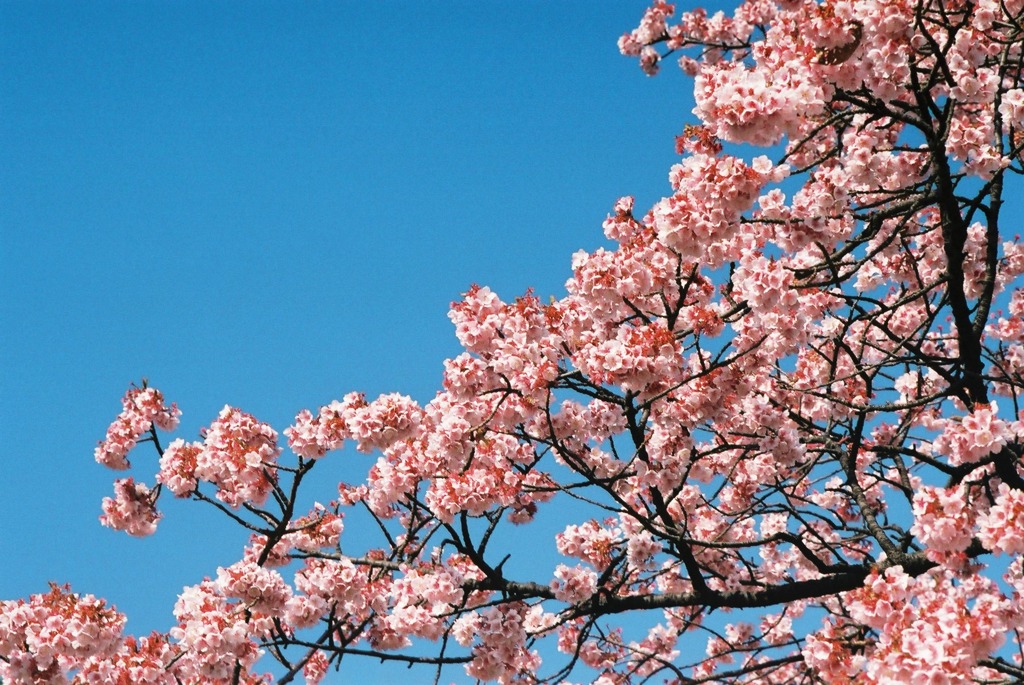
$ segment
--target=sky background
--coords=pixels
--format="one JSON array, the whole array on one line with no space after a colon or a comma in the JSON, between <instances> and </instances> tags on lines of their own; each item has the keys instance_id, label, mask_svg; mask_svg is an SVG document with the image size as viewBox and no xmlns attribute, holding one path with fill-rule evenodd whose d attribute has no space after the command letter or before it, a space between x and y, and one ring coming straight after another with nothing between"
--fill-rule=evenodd
<instances>
[{"instance_id":1,"label":"sky background","mask_svg":"<svg viewBox=\"0 0 1024 685\"><path fill-rule=\"evenodd\" d=\"M604 245L600 224L620 195L634 194L643 210L669 191L666 173L675 159L674 136L692 119L691 83L671 68L653 80L615 49L617 36L636 25L647 2L630 0L590 4L518 0L511 2L392 3L0 2L0 444L4 452L0 498L0 599L23 598L55 581L106 598L129 616L128 631L136 635L171 628L173 603L180 590L236 560L245 537L207 508L160 499L165 516L155 537L139 540L101 527L96 518L117 474L94 463L93 453L129 384L145 377L184 411L179 435L191 440L228 403L284 429L301 408L314 408L358 389L371 397L396 390L427 402L438 389L443 359L458 353L447 306L473 283L487 284L508 300L532 286L542 298L563 295L572 252ZM360 481L373 458L351 456L326 483L327 498L338 478ZM151 447L134 452L135 477L152 485L157 462ZM390 681L376 666L361 678L365 683Z\"/></svg>"}]
</instances>

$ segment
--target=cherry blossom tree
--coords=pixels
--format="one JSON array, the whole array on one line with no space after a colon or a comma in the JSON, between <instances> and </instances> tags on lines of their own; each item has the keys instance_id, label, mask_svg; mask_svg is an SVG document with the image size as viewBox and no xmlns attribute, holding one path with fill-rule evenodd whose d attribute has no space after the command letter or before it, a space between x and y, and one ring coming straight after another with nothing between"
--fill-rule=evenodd
<instances>
[{"instance_id":1,"label":"cherry blossom tree","mask_svg":"<svg viewBox=\"0 0 1024 685\"><path fill-rule=\"evenodd\" d=\"M95 455L105 467L139 474L118 480L103 507L102 524L142 537L158 529L160 497L190 498L229 518L252 534L238 561L181 593L170 633L125 637L123 616L101 600L54 585L49 593L0 604L0 675L7 683L315 683L360 656L407 663L426 680L465 678L503 683L1003 683L1023 681L1021 632L1024 627L1024 248L1003 215L1004 198L1024 170L1024 0L746 0L730 15L655 3L618 45L649 74L674 61L695 81L697 122L682 131L668 195L641 213L628 196L617 201L603 228L613 247L574 255L566 296L546 303L531 293L507 303L486 287L473 286L449 313L464 352L446 362L441 391L423 406L398 393L369 400L359 393L304 411L280 432L239 408L225 407L195 441L171 437L180 411L151 386L132 387ZM544 520L561 522L549 545L562 559L552 568L514 562L531 551L501 545L509 527L543 527ZM347 474L331 502L304 505L304 484L320 474ZM379 457L369 474L347 473L339 450L348 444ZM344 530L360 520L377 542L355 550Z\"/></svg>"}]
</instances>

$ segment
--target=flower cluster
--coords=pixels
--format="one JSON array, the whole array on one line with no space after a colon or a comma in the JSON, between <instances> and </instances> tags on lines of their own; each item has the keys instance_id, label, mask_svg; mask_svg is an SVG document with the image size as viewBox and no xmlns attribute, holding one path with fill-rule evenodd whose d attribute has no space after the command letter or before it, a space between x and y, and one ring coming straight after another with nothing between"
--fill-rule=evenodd
<instances>
[{"instance_id":1,"label":"flower cluster","mask_svg":"<svg viewBox=\"0 0 1024 685\"><path fill-rule=\"evenodd\" d=\"M713 269L728 261L738 259L746 249L759 246L765 238L741 226L741 214L751 209L767 183L780 181L787 173L787 168L774 166L767 157L757 157L750 165L733 156L695 152L673 167L670 173L670 181L675 193L656 204L651 211L652 225L661 241L687 259L703 263ZM722 187L731 188L729 193L719 192Z\"/></svg>"},{"instance_id":2,"label":"flower cluster","mask_svg":"<svg viewBox=\"0 0 1024 685\"><path fill-rule=\"evenodd\" d=\"M169 632L183 653L176 669L184 678L206 683L229 683L237 667L247 673L260 654L245 616L245 607L228 601L219 591L215 583L208 580L198 585L184 588L173 610L179 624Z\"/></svg>"},{"instance_id":3,"label":"flower cluster","mask_svg":"<svg viewBox=\"0 0 1024 685\"><path fill-rule=\"evenodd\" d=\"M1004 598L992 582L977 576L956 579L951 573L939 571L912 578L896 567L868 579L865 587L847 594L847 603L851 616L857 621L880 632L880 637L867 659L866 670L873 682L931 682L938 678L971 680L980 660L995 651L1004 641L1008 630L1019 627L1022 615L1011 600Z\"/></svg>"},{"instance_id":4,"label":"flower cluster","mask_svg":"<svg viewBox=\"0 0 1024 685\"><path fill-rule=\"evenodd\" d=\"M970 500L968 489L962 486L951 488L920 486L915 493L913 499L914 523L910 530L928 547L930 556L941 559L943 554L964 552L971 543L977 514L974 505Z\"/></svg>"},{"instance_id":5,"label":"flower cluster","mask_svg":"<svg viewBox=\"0 0 1024 685\"><path fill-rule=\"evenodd\" d=\"M238 409L226 405L217 418L206 431L203 448L196 456L195 479L212 483L218 488L217 497L228 505L238 508L244 501L262 505L276 480L276 461L281 449L277 446L277 432L267 424Z\"/></svg>"},{"instance_id":6,"label":"flower cluster","mask_svg":"<svg viewBox=\"0 0 1024 685\"><path fill-rule=\"evenodd\" d=\"M937 454L945 454L951 466L978 461L989 455L1002 449L1011 436L1009 424L998 416L998 407L994 406L979 406L959 420L946 419L943 432L932 444L933 451Z\"/></svg>"},{"instance_id":7,"label":"flower cluster","mask_svg":"<svg viewBox=\"0 0 1024 685\"><path fill-rule=\"evenodd\" d=\"M1004 483L1000 485L995 501L990 509L979 516L978 540L989 550L1009 554L1024 554L1024 491L1012 489Z\"/></svg>"},{"instance_id":8,"label":"flower cluster","mask_svg":"<svg viewBox=\"0 0 1024 685\"><path fill-rule=\"evenodd\" d=\"M473 645L473 659L466 667L467 674L480 680L495 681L503 685L515 682L517 676L536 672L541 662L539 655L526 648L527 631L526 627L527 607L521 603L512 603L468 614L457 621L453 634L457 641L464 646Z\"/></svg>"},{"instance_id":9,"label":"flower cluster","mask_svg":"<svg viewBox=\"0 0 1024 685\"><path fill-rule=\"evenodd\" d=\"M128 636L115 654L101 658L93 657L83 663L74 681L75 685L109 685L113 684L150 685L177 685L181 682L175 674L174 663L178 655L165 636L155 633L140 639Z\"/></svg>"},{"instance_id":10,"label":"flower cluster","mask_svg":"<svg viewBox=\"0 0 1024 685\"><path fill-rule=\"evenodd\" d=\"M91 595L78 596L66 586L51 585L49 593L32 595L29 600L0 601L0 677L11 683L63 683L66 672L83 667L92 659L105 660L118 652L126 619L123 615Z\"/></svg>"},{"instance_id":11,"label":"flower cluster","mask_svg":"<svg viewBox=\"0 0 1024 685\"><path fill-rule=\"evenodd\" d=\"M166 406L162 395L158 390L149 387L137 388L133 387L128 390L122 400L123 410L109 427L105 439L99 443L95 451L96 462L114 469L125 470L130 466L126 456L135 446L141 437L156 427L165 431L171 431L177 427L180 413L176 405Z\"/></svg>"},{"instance_id":12,"label":"flower cluster","mask_svg":"<svg viewBox=\"0 0 1024 685\"><path fill-rule=\"evenodd\" d=\"M361 393L350 393L340 402L334 402L321 408L315 417L308 409L299 413L293 426L285 430L291 449L301 456L315 459L342 445L347 438L357 440L357 449L366 452L382 449L414 435L420 423L422 410L411 398L397 394L383 395L369 404Z\"/></svg>"},{"instance_id":13,"label":"flower cluster","mask_svg":"<svg viewBox=\"0 0 1024 685\"><path fill-rule=\"evenodd\" d=\"M188 497L196 490L198 483L196 476L197 462L199 454L203 451L203 445L199 443L187 443L180 438L171 442L166 448L159 462L160 470L157 476L157 481L169 489L176 497Z\"/></svg>"},{"instance_id":14,"label":"flower cluster","mask_svg":"<svg viewBox=\"0 0 1024 685\"><path fill-rule=\"evenodd\" d=\"M141 537L153 534L161 516L157 511L155 505L156 493L142 483L135 483L132 478L115 480L115 498L104 498L102 504L103 514L100 518L101 523L115 530L124 531L131 535Z\"/></svg>"}]
</instances>

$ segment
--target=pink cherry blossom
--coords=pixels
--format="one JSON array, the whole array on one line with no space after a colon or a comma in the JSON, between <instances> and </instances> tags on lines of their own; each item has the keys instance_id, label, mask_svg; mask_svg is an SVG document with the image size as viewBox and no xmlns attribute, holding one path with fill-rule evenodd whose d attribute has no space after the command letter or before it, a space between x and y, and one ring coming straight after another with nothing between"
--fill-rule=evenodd
<instances>
[{"instance_id":1,"label":"pink cherry blossom","mask_svg":"<svg viewBox=\"0 0 1024 685\"><path fill-rule=\"evenodd\" d=\"M32 595L27 602L23 600L0 602L0 676L12 683L67 682L65 675L68 671L81 668L91 659L108 659L119 649L126 618L93 595L78 595L71 592L69 587L52 584L49 593Z\"/></svg>"},{"instance_id":2,"label":"pink cherry blossom","mask_svg":"<svg viewBox=\"0 0 1024 685\"><path fill-rule=\"evenodd\" d=\"M1024 554L1024 492L1009 487L1005 484L1001 484L993 506L979 517L978 539L988 550L1009 554Z\"/></svg>"},{"instance_id":3,"label":"pink cherry blossom","mask_svg":"<svg viewBox=\"0 0 1024 685\"><path fill-rule=\"evenodd\" d=\"M173 441L168 445L160 459L160 471L157 476L158 482L165 486L178 497L188 497L197 487L196 473L198 455L202 452L203 447L202 443L186 443L180 438Z\"/></svg>"},{"instance_id":4,"label":"pink cherry blossom","mask_svg":"<svg viewBox=\"0 0 1024 685\"><path fill-rule=\"evenodd\" d=\"M281 614L292 594L291 590L279 573L249 561L243 561L226 568L219 568L217 572L216 587L223 596L240 600L249 608L255 611L273 616Z\"/></svg>"},{"instance_id":5,"label":"pink cherry blossom","mask_svg":"<svg viewBox=\"0 0 1024 685\"><path fill-rule=\"evenodd\" d=\"M975 520L977 515L967 489L963 487L947 488L920 486L914 494L913 502L914 524L910 530L929 548L929 552L946 553L956 553L965 551L973 539Z\"/></svg>"},{"instance_id":6,"label":"pink cherry blossom","mask_svg":"<svg viewBox=\"0 0 1024 685\"><path fill-rule=\"evenodd\" d=\"M232 507L239 507L243 502L250 501L259 504L265 500L276 479L276 460L280 450L277 444L277 433L268 425L237 409L226 406L206 432L203 449L196 456L195 479L212 483L218 487L217 497Z\"/></svg>"},{"instance_id":7,"label":"pink cherry blossom","mask_svg":"<svg viewBox=\"0 0 1024 685\"><path fill-rule=\"evenodd\" d=\"M598 576L593 570L586 569L580 566L570 567L560 563L555 572L555 578L552 582L552 589L557 599L572 604L581 602L589 598L596 592Z\"/></svg>"},{"instance_id":8,"label":"pink cherry blossom","mask_svg":"<svg viewBox=\"0 0 1024 685\"><path fill-rule=\"evenodd\" d=\"M997 407L979 407L958 421L952 420L946 422L944 431L933 443L934 452L946 455L951 464L956 465L968 462L976 462L1003 447L1011 435L1006 422L998 418Z\"/></svg>"},{"instance_id":9,"label":"pink cherry blossom","mask_svg":"<svg viewBox=\"0 0 1024 685\"><path fill-rule=\"evenodd\" d=\"M297 519L293 524L294 532L285 535L286 542L292 547L308 552L316 552L325 548L332 548L338 545L339 540L344 528L342 517L327 510L324 506L317 503L312 511L306 516Z\"/></svg>"},{"instance_id":10,"label":"pink cherry blossom","mask_svg":"<svg viewBox=\"0 0 1024 685\"><path fill-rule=\"evenodd\" d=\"M130 388L122 399L123 410L107 430L106 438L100 442L95 452L96 462L121 471L130 467L126 456L135 446L141 437L151 430L154 425L161 430L170 431L176 428L181 413L174 404L169 407L164 404L163 395L153 387Z\"/></svg>"},{"instance_id":11,"label":"pink cherry blossom","mask_svg":"<svg viewBox=\"0 0 1024 685\"><path fill-rule=\"evenodd\" d=\"M100 517L100 523L113 529L126 532L131 535L141 537L151 535L156 531L157 523L161 517L155 506L156 493L142 483L137 483L131 478L116 480L114 486L115 498L104 498L102 505L103 513Z\"/></svg>"},{"instance_id":12,"label":"pink cherry blossom","mask_svg":"<svg viewBox=\"0 0 1024 685\"><path fill-rule=\"evenodd\" d=\"M143 685L176 685L180 682L175 675L174 663L177 654L164 635L154 633L140 639L126 637L123 643L115 654L101 657L93 657L85 661L74 680L75 685L109 685L113 683L129 683Z\"/></svg>"},{"instance_id":13,"label":"pink cherry blossom","mask_svg":"<svg viewBox=\"0 0 1024 685\"><path fill-rule=\"evenodd\" d=\"M259 657L259 650L252 637L243 606L229 602L217 591L214 583L208 580L183 590L173 611L179 624L169 632L183 652L176 668L182 677L210 683L230 682L237 665L246 673Z\"/></svg>"},{"instance_id":14,"label":"pink cherry blossom","mask_svg":"<svg viewBox=\"0 0 1024 685\"><path fill-rule=\"evenodd\" d=\"M540 666L541 660L537 654L528 650L525 645L527 634L524 626L525 608L522 604L513 604L484 610L478 613L470 614L459 620L460 625L456 628L455 637L462 645L474 644L473 659L466 667L467 674L475 678L488 681L495 681L504 685L515 681L517 675L532 673Z\"/></svg>"}]
</instances>

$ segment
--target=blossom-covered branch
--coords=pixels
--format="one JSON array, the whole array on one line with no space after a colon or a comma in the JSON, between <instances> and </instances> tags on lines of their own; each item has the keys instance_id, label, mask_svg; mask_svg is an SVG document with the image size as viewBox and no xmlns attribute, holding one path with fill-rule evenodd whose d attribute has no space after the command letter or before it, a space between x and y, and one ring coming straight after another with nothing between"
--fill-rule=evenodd
<instances>
[{"instance_id":1,"label":"blossom-covered branch","mask_svg":"<svg viewBox=\"0 0 1024 685\"><path fill-rule=\"evenodd\" d=\"M440 681L453 670L498 683L803 683L1019 682L1024 578L1024 248L1001 220L1005 198L1024 172L1024 0L903 0L745 1L729 16L655 3L618 45L652 75L671 55L695 81L697 121L679 135L669 194L641 214L630 197L619 198L603 227L610 246L574 255L566 296L544 303L530 292L507 303L486 287L473 286L450 312L463 353L445 362L441 391L424 406L398 393L369 400L359 393L301 412L282 433L238 408L226 407L197 440L160 443L157 431L174 431L179 411L150 386L130 389L95 458L120 471L140 441L156 447L156 480L120 479L103 507L103 524L140 536L155 532L164 494L201 501L252 533L238 561L183 592L175 609L177 628L139 640L120 636L124 618L101 602L56 586L49 594L1 605L0 675L12 682L232 683L320 679L355 657L399 660ZM304 505L304 481L343 475L332 502ZM355 473L339 452L346 444L378 458L368 474ZM558 533L534 533L528 548L510 546L510 527ZM766 147L768 154L747 158L745 145ZM359 548L344 531L360 525Z\"/></svg>"}]
</instances>

